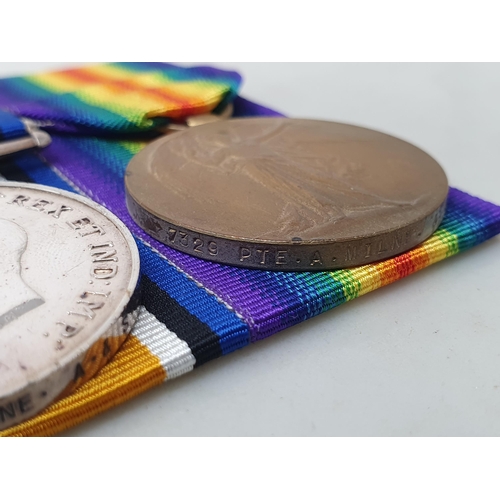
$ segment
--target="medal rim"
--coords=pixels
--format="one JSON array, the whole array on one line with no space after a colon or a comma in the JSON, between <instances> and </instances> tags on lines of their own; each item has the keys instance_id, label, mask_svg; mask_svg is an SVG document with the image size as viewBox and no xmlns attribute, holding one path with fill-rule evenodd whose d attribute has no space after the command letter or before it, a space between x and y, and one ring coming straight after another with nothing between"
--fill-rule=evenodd
<instances>
[{"instance_id":1,"label":"medal rim","mask_svg":"<svg viewBox=\"0 0 500 500\"><path fill-rule=\"evenodd\" d=\"M234 245L235 241L208 235L218 248L222 248L226 258L221 258L217 255L203 254L198 253L188 245L172 244L168 239L168 229L172 229L187 236L188 241L207 237L207 235L197 232L193 232L165 221L146 211L131 197L127 194L126 204L131 216L144 231L156 240L175 250L194 257L219 264L254 270L286 272L315 272L346 269L379 262L404 253L416 247L430 237L440 225L444 217L447 204L447 199L434 211L426 217L411 224L382 235L389 237L394 236L399 230L408 231L413 230L423 222L425 229L424 236L391 250L384 250L384 255L368 257L359 255L348 262L344 259L336 257L332 260L332 253L345 256L355 243L369 244L369 240L380 238L381 234L344 241L339 241L334 244L327 243L305 244L300 243L292 244L267 244L237 241L243 248L254 256L258 252L269 252L270 257L274 257L274 261L263 262L249 261L238 256L237 246ZM279 252L294 254L288 262L279 262ZM320 261L311 262L316 252L328 256ZM152 222L163 234L148 228Z\"/></svg>"}]
</instances>

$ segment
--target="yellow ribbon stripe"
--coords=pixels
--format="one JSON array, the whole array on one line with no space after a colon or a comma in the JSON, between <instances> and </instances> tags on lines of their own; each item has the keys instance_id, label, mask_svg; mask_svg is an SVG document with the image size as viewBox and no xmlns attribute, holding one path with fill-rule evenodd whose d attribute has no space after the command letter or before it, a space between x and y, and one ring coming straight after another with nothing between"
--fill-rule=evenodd
<instances>
[{"instance_id":1,"label":"yellow ribbon stripe","mask_svg":"<svg viewBox=\"0 0 500 500\"><path fill-rule=\"evenodd\" d=\"M25 422L0 432L0 436L50 436L61 432L97 415L134 397L144 391L165 381L167 375L158 358L151 353L136 337L131 334L110 363L103 367L99 373L72 394L54 403L38 415Z\"/></svg>"}]
</instances>

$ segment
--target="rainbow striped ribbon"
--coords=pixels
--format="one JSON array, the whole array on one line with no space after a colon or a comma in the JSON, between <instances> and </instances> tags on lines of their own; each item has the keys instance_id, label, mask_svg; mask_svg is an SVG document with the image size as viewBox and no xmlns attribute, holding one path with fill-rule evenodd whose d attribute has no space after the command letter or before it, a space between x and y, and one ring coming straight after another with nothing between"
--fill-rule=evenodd
<instances>
[{"instance_id":1,"label":"rainbow striped ribbon","mask_svg":"<svg viewBox=\"0 0 500 500\"><path fill-rule=\"evenodd\" d=\"M474 246L500 233L500 207L451 188L449 194L447 212L441 225L432 237L411 251L379 263L339 271L287 273L247 270L208 262L183 254L152 239L131 220L125 205L123 175L128 162L157 132L158 127L193 114L215 111L232 101L236 116L277 116L275 112L236 96L240 80L237 74L206 67L184 68L162 64L110 64L20 78L0 79L0 109L41 122L52 135L53 143L43 151L43 158L29 153L22 153L0 163L0 173L9 180L40 183L83 193L113 211L131 230L139 247L144 293L137 323L132 333L114 358L92 379L30 420L0 433L4 435L51 435L73 426L158 384L186 373L206 362L243 347Z\"/></svg>"}]
</instances>

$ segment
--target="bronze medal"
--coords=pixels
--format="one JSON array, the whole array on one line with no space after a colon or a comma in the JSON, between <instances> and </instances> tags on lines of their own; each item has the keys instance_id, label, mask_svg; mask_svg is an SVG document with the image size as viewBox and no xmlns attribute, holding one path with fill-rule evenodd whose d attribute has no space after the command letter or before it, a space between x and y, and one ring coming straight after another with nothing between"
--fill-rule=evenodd
<instances>
[{"instance_id":1,"label":"bronze medal","mask_svg":"<svg viewBox=\"0 0 500 500\"><path fill-rule=\"evenodd\" d=\"M418 245L434 232L443 218L448 188L446 175L438 163L422 150L400 139L369 129L326 121L281 118L244 118L211 123L168 135L153 142L132 159L126 173L127 204L132 217L148 234L171 247L200 258L231 265L268 270L297 271L334 269L366 264L399 254Z\"/></svg>"}]
</instances>

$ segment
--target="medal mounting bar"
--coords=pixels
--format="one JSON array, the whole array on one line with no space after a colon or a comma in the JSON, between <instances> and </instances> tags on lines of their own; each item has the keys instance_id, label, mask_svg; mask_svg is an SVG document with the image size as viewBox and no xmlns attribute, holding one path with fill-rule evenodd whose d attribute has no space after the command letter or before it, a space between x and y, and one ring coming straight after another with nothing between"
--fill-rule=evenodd
<instances>
[{"instance_id":1,"label":"medal mounting bar","mask_svg":"<svg viewBox=\"0 0 500 500\"><path fill-rule=\"evenodd\" d=\"M42 148L48 146L51 142L51 138L48 133L38 128L36 123L27 119L21 119L25 126L27 134L25 137L17 138L16 139L0 141L0 157L8 155L33 148Z\"/></svg>"},{"instance_id":2,"label":"medal mounting bar","mask_svg":"<svg viewBox=\"0 0 500 500\"><path fill-rule=\"evenodd\" d=\"M189 116L185 119L184 123L171 123L161 131L167 133L175 131L179 131L198 126L214 122L226 120L232 117L234 108L232 103L229 103L220 114L208 113L196 115Z\"/></svg>"}]
</instances>

